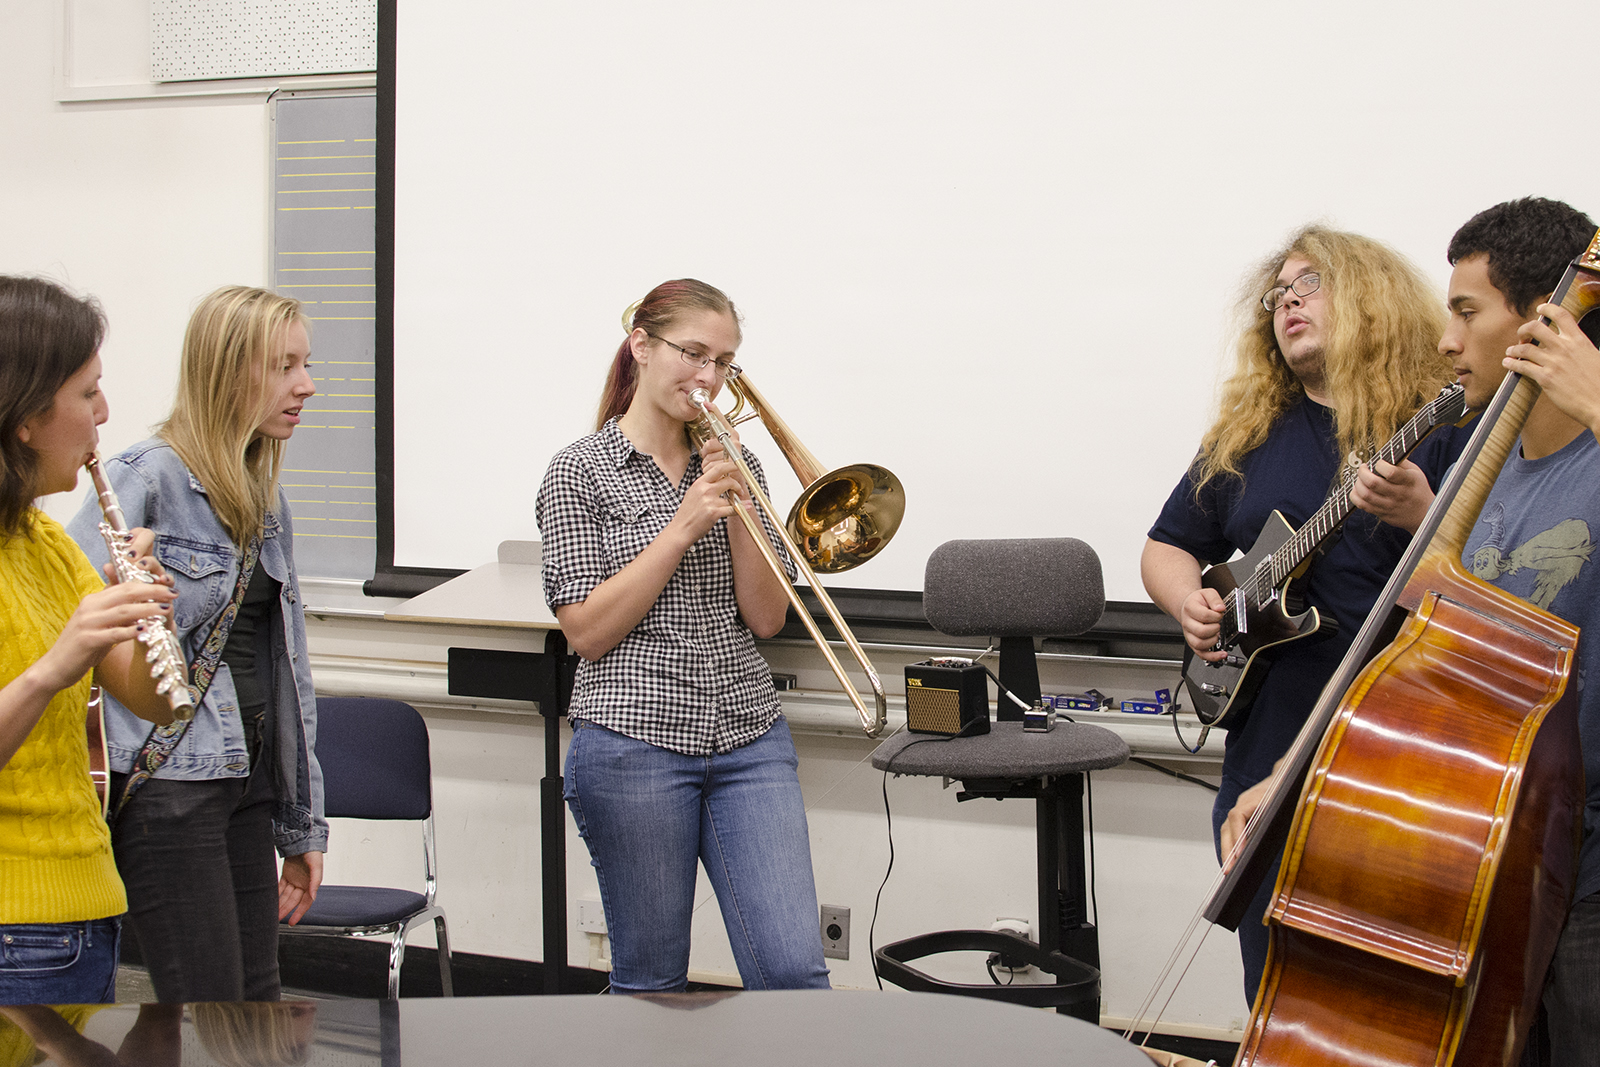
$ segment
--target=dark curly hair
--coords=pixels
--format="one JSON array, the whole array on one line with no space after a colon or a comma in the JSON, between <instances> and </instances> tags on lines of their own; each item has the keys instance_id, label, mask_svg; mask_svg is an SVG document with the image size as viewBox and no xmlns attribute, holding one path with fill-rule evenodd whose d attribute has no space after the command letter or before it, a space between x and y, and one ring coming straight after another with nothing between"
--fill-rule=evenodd
<instances>
[{"instance_id":1,"label":"dark curly hair","mask_svg":"<svg viewBox=\"0 0 1600 1067\"><path fill-rule=\"evenodd\" d=\"M36 278L0 275L0 543L28 529L28 513L36 492L37 453L21 441L18 431L26 421L50 411L60 388L94 356L105 334L105 317L94 299L80 299L52 282Z\"/></svg>"},{"instance_id":2,"label":"dark curly hair","mask_svg":"<svg viewBox=\"0 0 1600 1067\"><path fill-rule=\"evenodd\" d=\"M1571 261L1585 251L1596 230L1596 224L1587 215L1561 201L1533 197L1504 202L1475 215L1456 232L1448 246L1447 258L1452 267L1463 259L1486 253L1489 280L1517 313L1530 317L1535 306L1550 296Z\"/></svg>"}]
</instances>

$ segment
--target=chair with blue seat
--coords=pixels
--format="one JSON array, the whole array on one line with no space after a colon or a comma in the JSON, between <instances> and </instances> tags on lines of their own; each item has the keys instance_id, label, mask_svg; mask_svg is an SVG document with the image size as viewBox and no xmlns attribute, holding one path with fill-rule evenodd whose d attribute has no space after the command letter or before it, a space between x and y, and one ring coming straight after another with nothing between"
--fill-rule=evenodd
<instances>
[{"instance_id":1,"label":"chair with blue seat","mask_svg":"<svg viewBox=\"0 0 1600 1067\"><path fill-rule=\"evenodd\" d=\"M424 893L394 888L324 884L308 912L297 925L279 924L283 934L391 938L387 990L388 999L398 999L400 972L409 930L430 921L434 923L443 995L454 995L445 911L436 904L436 862L428 731L422 716L410 705L393 699L357 698L319 698L316 752L324 777L325 814L330 818L418 821L423 825Z\"/></svg>"}]
</instances>

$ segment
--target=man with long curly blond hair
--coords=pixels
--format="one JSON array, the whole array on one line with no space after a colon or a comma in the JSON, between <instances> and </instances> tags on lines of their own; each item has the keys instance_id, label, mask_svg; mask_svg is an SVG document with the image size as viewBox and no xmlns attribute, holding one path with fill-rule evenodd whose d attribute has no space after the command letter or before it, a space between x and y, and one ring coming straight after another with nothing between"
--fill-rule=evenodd
<instances>
[{"instance_id":1,"label":"man with long curly blond hair","mask_svg":"<svg viewBox=\"0 0 1600 1067\"><path fill-rule=\"evenodd\" d=\"M1464 430L1438 430L1401 465L1365 461L1452 378L1450 362L1436 348L1445 324L1444 300L1413 265L1386 244L1357 235L1310 225L1250 274L1240 297L1236 367L1222 387L1217 416L1149 534L1141 565L1145 587L1156 604L1179 621L1193 654L1214 662L1226 656L1215 648L1225 604L1218 592L1201 586L1202 569L1250 549L1274 510L1297 529L1317 511L1352 459L1371 474L1352 498L1359 507L1311 565L1300 592L1337 630L1281 646L1242 722L1229 729L1213 822L1221 857L1221 825L1241 792L1265 778L1295 738L1421 522L1438 483L1467 440ZM1268 878L1239 927L1247 999L1253 1000L1265 962L1267 933L1261 922L1273 885Z\"/></svg>"}]
</instances>

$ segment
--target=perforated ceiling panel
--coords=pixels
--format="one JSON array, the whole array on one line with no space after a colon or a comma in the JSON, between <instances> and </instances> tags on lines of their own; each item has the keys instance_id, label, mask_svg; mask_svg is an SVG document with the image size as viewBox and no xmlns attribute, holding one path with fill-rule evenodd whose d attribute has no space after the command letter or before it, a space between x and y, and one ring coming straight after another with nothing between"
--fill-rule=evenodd
<instances>
[{"instance_id":1,"label":"perforated ceiling panel","mask_svg":"<svg viewBox=\"0 0 1600 1067\"><path fill-rule=\"evenodd\" d=\"M151 76L157 82L358 72L376 70L376 0L150 0Z\"/></svg>"}]
</instances>

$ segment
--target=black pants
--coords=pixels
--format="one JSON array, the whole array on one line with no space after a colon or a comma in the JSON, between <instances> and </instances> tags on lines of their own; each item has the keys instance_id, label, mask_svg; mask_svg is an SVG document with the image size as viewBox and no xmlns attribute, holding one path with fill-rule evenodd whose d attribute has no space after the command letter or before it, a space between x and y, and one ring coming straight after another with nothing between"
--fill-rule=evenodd
<instances>
[{"instance_id":1,"label":"black pants","mask_svg":"<svg viewBox=\"0 0 1600 1067\"><path fill-rule=\"evenodd\" d=\"M198 782L149 779L128 803L113 827L114 855L129 898L128 920L141 949L160 1002L279 1000L277 888L278 875L271 821L273 793L269 760L255 760L250 777ZM120 796L126 776L113 775L112 798Z\"/></svg>"}]
</instances>

